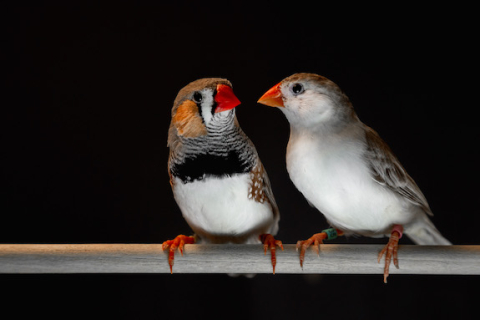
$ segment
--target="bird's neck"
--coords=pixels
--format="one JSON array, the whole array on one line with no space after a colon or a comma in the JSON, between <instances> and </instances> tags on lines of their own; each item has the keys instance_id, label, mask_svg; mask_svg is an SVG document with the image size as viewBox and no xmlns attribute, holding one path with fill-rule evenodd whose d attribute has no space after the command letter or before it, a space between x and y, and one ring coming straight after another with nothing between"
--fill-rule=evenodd
<instances>
[{"instance_id":1,"label":"bird's neck","mask_svg":"<svg viewBox=\"0 0 480 320\"><path fill-rule=\"evenodd\" d=\"M290 137L306 136L325 137L341 135L353 128L357 127L361 123L357 116L354 114L351 116L339 118L331 119L327 121L321 121L314 123L309 123L306 125L302 122L290 122Z\"/></svg>"}]
</instances>

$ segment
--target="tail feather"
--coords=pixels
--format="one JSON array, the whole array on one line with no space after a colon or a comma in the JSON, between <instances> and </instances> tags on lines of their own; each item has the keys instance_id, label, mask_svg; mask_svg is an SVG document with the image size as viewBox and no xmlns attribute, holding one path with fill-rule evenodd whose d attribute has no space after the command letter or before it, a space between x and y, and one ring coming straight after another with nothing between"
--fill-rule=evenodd
<instances>
[{"instance_id":1,"label":"tail feather","mask_svg":"<svg viewBox=\"0 0 480 320\"><path fill-rule=\"evenodd\" d=\"M405 233L415 244L422 245L452 245L452 243L445 238L441 234L438 230L426 215L423 215L423 217L419 219L412 225L405 229Z\"/></svg>"}]
</instances>

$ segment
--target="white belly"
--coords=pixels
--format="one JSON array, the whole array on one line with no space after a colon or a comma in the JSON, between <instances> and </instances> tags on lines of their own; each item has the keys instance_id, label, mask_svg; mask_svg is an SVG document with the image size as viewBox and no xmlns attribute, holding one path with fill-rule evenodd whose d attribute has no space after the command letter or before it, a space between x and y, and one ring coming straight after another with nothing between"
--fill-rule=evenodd
<instances>
[{"instance_id":1,"label":"white belly","mask_svg":"<svg viewBox=\"0 0 480 320\"><path fill-rule=\"evenodd\" d=\"M400 197L386 189L374 181L370 175L369 168L361 158L361 146L349 144L330 146L326 144L320 147L316 143L307 140L289 144L287 155L287 168L291 179L296 186L311 203L324 214L328 221L334 226L347 232L352 232L370 236L384 234L394 224L403 224L411 219L411 214L406 211L407 207L404 201Z\"/></svg>"},{"instance_id":2,"label":"white belly","mask_svg":"<svg viewBox=\"0 0 480 320\"><path fill-rule=\"evenodd\" d=\"M200 181L184 184L179 179L175 179L174 195L185 219L192 229L198 234L206 234L224 236L244 236L253 233L251 238L258 242L258 235L262 233L270 233L274 226L273 213L269 203L260 203L248 198L249 180L249 174L244 174L219 179L210 177Z\"/></svg>"}]
</instances>

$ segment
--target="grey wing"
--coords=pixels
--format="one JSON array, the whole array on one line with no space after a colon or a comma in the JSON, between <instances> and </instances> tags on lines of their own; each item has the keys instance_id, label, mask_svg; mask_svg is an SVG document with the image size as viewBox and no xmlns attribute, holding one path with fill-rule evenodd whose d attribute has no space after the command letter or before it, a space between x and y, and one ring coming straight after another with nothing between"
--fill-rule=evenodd
<instances>
[{"instance_id":1,"label":"grey wing","mask_svg":"<svg viewBox=\"0 0 480 320\"><path fill-rule=\"evenodd\" d=\"M413 179L408 174L385 142L380 137L377 132L369 127L365 126L367 149L366 155L366 160L369 165L372 174L372 178L381 185L402 196L408 201L417 206L421 207L427 214L432 215L432 213L425 197Z\"/></svg>"}]
</instances>

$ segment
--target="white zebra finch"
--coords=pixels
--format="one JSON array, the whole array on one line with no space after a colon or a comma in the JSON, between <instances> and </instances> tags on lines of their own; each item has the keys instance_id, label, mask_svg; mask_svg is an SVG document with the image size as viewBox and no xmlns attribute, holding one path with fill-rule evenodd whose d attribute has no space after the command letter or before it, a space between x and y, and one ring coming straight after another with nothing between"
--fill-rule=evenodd
<instances>
[{"instance_id":1,"label":"white zebra finch","mask_svg":"<svg viewBox=\"0 0 480 320\"><path fill-rule=\"evenodd\" d=\"M427 216L432 214L426 199L415 182L407 173L388 146L375 131L361 122L357 116L349 99L336 84L324 77L315 74L299 73L285 79L265 93L260 99L260 103L279 108L285 115L290 124L291 131L286 154L287 170L292 181L311 204L324 214L328 222L341 234L356 234L372 237L390 236L390 240L378 257L379 262L385 252L384 281L386 282L392 257L397 268L398 264L397 252L399 240L403 232L417 244L428 245L447 245L451 244L438 231ZM319 243L337 235L334 228L332 237L326 232L322 232L305 241L299 241L296 247L301 249L299 261L302 265L306 248L313 243Z\"/></svg>"}]
</instances>

